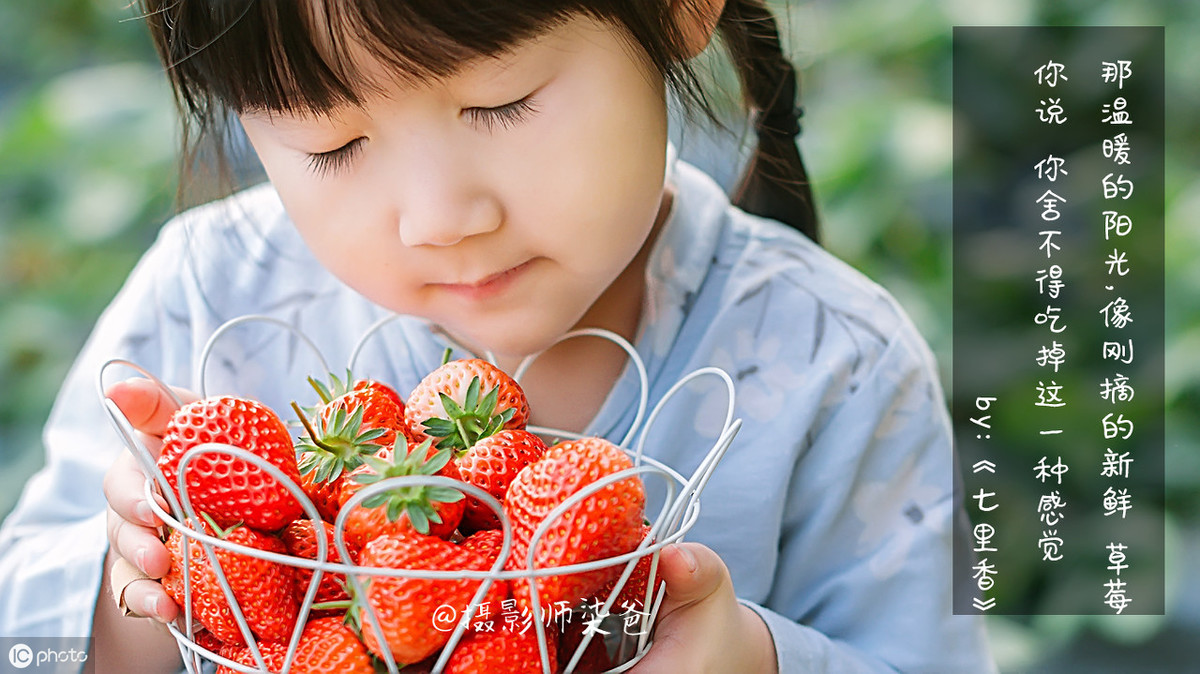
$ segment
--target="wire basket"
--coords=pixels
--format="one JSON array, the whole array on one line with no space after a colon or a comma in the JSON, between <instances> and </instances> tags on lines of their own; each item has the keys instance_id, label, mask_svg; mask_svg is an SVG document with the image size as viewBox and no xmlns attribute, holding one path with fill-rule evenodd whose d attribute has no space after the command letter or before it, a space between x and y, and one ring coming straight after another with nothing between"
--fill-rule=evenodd
<instances>
[{"instance_id":1,"label":"wire basket","mask_svg":"<svg viewBox=\"0 0 1200 674\"><path fill-rule=\"evenodd\" d=\"M98 379L102 403L123 442L137 459L147 478L144 487L147 501L166 527L183 534L183 550L190 550L193 541L200 542L256 666L237 663L197 643L192 637L198 625L192 613L191 554L183 554L184 604L182 615L167 627L175 637L188 673L200 674L205 659L239 672L271 672L215 553L218 548L312 572L280 673L290 671L298 644L324 574L343 574L354 592L362 595L364 577L384 577L481 581L468 607L440 606L442 630L451 634L429 671L440 674L468 629L494 582L528 582L532 613L525 627L535 631L544 674L573 673L593 638L601 638L614 666L605 672L623 672L634 666L653 645L653 627L665 590L656 575L659 554L663 547L681 541L699 517L699 495L740 428L741 419L734 419L735 393L732 378L719 368L702 368L689 373L672 386L647 415L649 386L645 366L635 348L620 335L595 328L566 333L559 341L581 337L605 338L623 349L638 372L640 384L639 404L634 422L618 446L629 455L634 467L605 477L582 488L551 511L532 536L523 568L508 568L514 533L500 502L479 487L442 476L390 477L360 489L341 508L334 524L333 542L341 560L351 560L343 533L348 514L366 499L394 488L422 485L452 487L490 507L500 520L503 542L498 560L487 571L443 571L370 567L332 562L325 536L316 535L317 557L310 559L257 549L215 537L186 523L199 521L188 494L186 472L195 459L206 454L224 454L247 461L283 485L301 505L306 517L315 522L323 519L306 492L272 463L242 448L216 443L201 444L187 451L178 465L178 499L156 464L156 457L140 440L131 423L104 393L105 374L115 367L129 367L152 380L180 404L173 391L149 371L126 360L111 360L102 366ZM665 495L646 535L635 550L618 556L566 566L535 568L533 556L547 530L568 510L609 485L634 476L645 484L659 482ZM717 377L728 390L728 406L722 431L690 477L644 455L644 442L663 408L686 384L700 377ZM573 652L558 652L557 667L549 660L547 632L563 607L542 606L537 583L546 577L586 572L620 565L623 570L601 603L597 597L592 618ZM327 373L331 371L314 343L292 325L275 318L255 315L237 318L221 326L209 339L196 366L200 397L206 397L205 372L215 343L232 328L247 322L269 322L291 332L312 350ZM636 587L642 610L618 615L612 611L640 559L651 557L646 588ZM361 337L348 360L352 371L365 343L397 315L378 321ZM366 602L362 631L373 630L380 644L386 643L375 608ZM527 430L544 436L579 440L579 433L529 425ZM385 644L380 657L391 674L402 671ZM512 375L517 382L540 353L526 358ZM152 496L156 489L171 508L166 512Z\"/></svg>"}]
</instances>

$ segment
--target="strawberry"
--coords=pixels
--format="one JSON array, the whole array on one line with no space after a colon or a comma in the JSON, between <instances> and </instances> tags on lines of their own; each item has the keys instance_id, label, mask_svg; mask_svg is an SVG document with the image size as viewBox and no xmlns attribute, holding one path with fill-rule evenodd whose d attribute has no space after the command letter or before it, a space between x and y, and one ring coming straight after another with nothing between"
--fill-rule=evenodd
<instances>
[{"instance_id":1,"label":"strawberry","mask_svg":"<svg viewBox=\"0 0 1200 674\"><path fill-rule=\"evenodd\" d=\"M643 606L648 583L650 583L650 573L653 558L653 554L645 554L639 558L633 570L612 604L611 613L616 614L628 611L641 611ZM601 605L606 601L609 594L614 588L619 577L619 573L597 593L593 603ZM639 542L649 534L650 526L643 523ZM623 565L616 567L620 573L624 570ZM654 596L652 592L651 602Z\"/></svg>"},{"instance_id":2,"label":"strawberry","mask_svg":"<svg viewBox=\"0 0 1200 674\"><path fill-rule=\"evenodd\" d=\"M505 513L513 527L513 548L506 566L514 570L526 568L533 535L552 510L581 489L607 476L632 467L632 462L624 451L602 438L591 437L557 444L549 449L541 460L524 468L510 485L504 507ZM533 568L550 568L604 559L633 551L641 540L645 495L641 479L633 476L608 485L588 496L553 521L539 540L533 555ZM617 565L591 571L543 577L537 583L540 604L544 607L563 601L570 605L590 596L619 574L621 567ZM532 612L528 582L520 582L514 586L514 597L522 608Z\"/></svg>"},{"instance_id":3,"label":"strawberry","mask_svg":"<svg viewBox=\"0 0 1200 674\"><path fill-rule=\"evenodd\" d=\"M382 428L363 429L364 406L358 407L349 415L343 407L334 408L331 414L321 413L315 427L297 404L293 402L292 406L308 436L296 443L297 462L301 477L301 485L324 519L331 521L336 519L339 507L338 499L347 474L363 464L363 457L376 454L382 446L375 443L389 432L394 442L396 431Z\"/></svg>"},{"instance_id":4,"label":"strawberry","mask_svg":"<svg viewBox=\"0 0 1200 674\"><path fill-rule=\"evenodd\" d=\"M341 495L348 472L341 473L338 477L325 481L317 481L316 476L316 470L301 474L299 483L305 494L314 504L321 518L328 522L336 521L340 506Z\"/></svg>"},{"instance_id":5,"label":"strawberry","mask_svg":"<svg viewBox=\"0 0 1200 674\"><path fill-rule=\"evenodd\" d=\"M519 384L493 364L481 359L462 359L445 362L424 378L411 393L406 403L405 416L414 442L429 438L439 438L437 448L466 449L481 438L490 435L503 428L512 429L525 428L529 415L528 403Z\"/></svg>"},{"instance_id":6,"label":"strawberry","mask_svg":"<svg viewBox=\"0 0 1200 674\"><path fill-rule=\"evenodd\" d=\"M293 674L327 674L331 673L372 674L376 671L370 655L355 633L337 617L320 617L308 621L302 631L289 672ZM265 663L271 671L282 671L289 645L282 642L263 642L258 644ZM220 654L235 662L253 667L259 666L247 646L226 646ZM217 668L217 674L235 674L236 670L223 666Z\"/></svg>"},{"instance_id":7,"label":"strawberry","mask_svg":"<svg viewBox=\"0 0 1200 674\"><path fill-rule=\"evenodd\" d=\"M429 578L374 576L359 579L366 584L363 596L355 599L357 605L351 608L351 618L359 621L363 640L369 650L382 658L384 647L390 648L394 660L401 663L415 663L429 656L446 644L457 621L465 611L483 581L464 578ZM482 555L439 538L408 532L379 536L363 547L359 562L364 567L416 570L481 571L489 568L488 562ZM487 615L495 615L506 598L508 587L504 581L493 581L485 597ZM381 644L367 606L375 611L385 641ZM455 614L450 621L443 620L438 607L449 607Z\"/></svg>"},{"instance_id":8,"label":"strawberry","mask_svg":"<svg viewBox=\"0 0 1200 674\"><path fill-rule=\"evenodd\" d=\"M215 555L249 628L257 638L269 641L286 641L290 636L297 620L299 607L294 595L294 575L291 567L214 546ZM187 543L193 616L217 638L227 644L246 645L243 637L202 544L198 540L189 539ZM287 549L279 538L242 526L223 530L209 522L201 522L200 531L250 548L285 554ZM171 555L171 568L161 581L165 591L180 607L185 605L185 593L183 569L184 535L174 528L166 543Z\"/></svg>"},{"instance_id":9,"label":"strawberry","mask_svg":"<svg viewBox=\"0 0 1200 674\"><path fill-rule=\"evenodd\" d=\"M369 389L388 398L394 402L398 408L400 413L400 418L403 419L404 407L404 402L398 392L392 387L376 380L368 379L360 379L355 382L353 390L357 391L367 389Z\"/></svg>"},{"instance_id":10,"label":"strawberry","mask_svg":"<svg viewBox=\"0 0 1200 674\"><path fill-rule=\"evenodd\" d=\"M546 445L539 437L528 431L515 429L505 429L478 441L457 458L455 463L463 481L481 488L503 503L509 485L521 469L541 458L547 449ZM466 531L500 528L500 522L495 512L481 501L468 495L461 527Z\"/></svg>"},{"instance_id":11,"label":"strawberry","mask_svg":"<svg viewBox=\"0 0 1200 674\"><path fill-rule=\"evenodd\" d=\"M325 385L309 377L309 382L316 390L323 403L319 408L318 416L327 427L338 410L343 410L346 415L351 415L358 409L362 409L360 432L379 428L383 431L374 443L381 447L391 447L395 442L397 433L405 433L407 429L404 403L394 388L374 380L357 380L350 388L351 376L348 371L345 384L335 376L331 376L331 385Z\"/></svg>"},{"instance_id":12,"label":"strawberry","mask_svg":"<svg viewBox=\"0 0 1200 674\"><path fill-rule=\"evenodd\" d=\"M576 616L572 613L568 620L554 622L559 627L558 636L559 672L565 671L584 637L592 616ZM598 632L593 635L573 670L573 674L599 674L609 670L615 665L604 643L604 635Z\"/></svg>"},{"instance_id":13,"label":"strawberry","mask_svg":"<svg viewBox=\"0 0 1200 674\"><path fill-rule=\"evenodd\" d=\"M187 404L177 410L168 422L157 464L173 490L178 494L178 466L185 453L202 443L222 443L245 449L263 458L280 469L293 482L300 482L292 440L284 423L272 410L257 401L229 396L207 398ZM302 507L285 486L247 461L219 453L207 453L189 462L187 468L187 489L193 508L208 513L221 527L241 523L261 531L276 531L303 513Z\"/></svg>"},{"instance_id":14,"label":"strawberry","mask_svg":"<svg viewBox=\"0 0 1200 674\"><path fill-rule=\"evenodd\" d=\"M325 537L326 545L326 560L339 564L343 561L334 542L334 529L331 523L300 519L288 524L279 535L290 555L313 560L318 558L318 546L315 527L320 526ZM345 575L326 572L322 574L313 603L349 600L345 587ZM302 603L308 591L313 574L311 569L297 567L294 572L295 578L295 595L297 603ZM353 564L358 552L358 547L347 540L346 545L352 558L347 562Z\"/></svg>"},{"instance_id":15,"label":"strawberry","mask_svg":"<svg viewBox=\"0 0 1200 674\"><path fill-rule=\"evenodd\" d=\"M462 492L451 487L418 485L393 488L365 499L346 516L344 531L346 540L361 547L371 539L382 534L408 530L448 539L453 534L461 520L465 505ZM378 456L364 457L365 464L352 472L342 488L341 505L346 505L354 494L363 487L391 477L437 475L458 479L457 469L451 461L451 450L442 450L431 455L428 441L403 453L383 451Z\"/></svg>"},{"instance_id":16,"label":"strawberry","mask_svg":"<svg viewBox=\"0 0 1200 674\"><path fill-rule=\"evenodd\" d=\"M208 650L213 653L218 653L225 644L207 629L201 626L196 629L192 635L192 642L199 646Z\"/></svg>"},{"instance_id":17,"label":"strawberry","mask_svg":"<svg viewBox=\"0 0 1200 674\"><path fill-rule=\"evenodd\" d=\"M462 547L473 550L487 559L490 565L494 565L502 550L503 542L503 532L499 529L488 529L478 531L465 538L457 543Z\"/></svg>"},{"instance_id":18,"label":"strawberry","mask_svg":"<svg viewBox=\"0 0 1200 674\"><path fill-rule=\"evenodd\" d=\"M499 671L508 674L542 674L543 670L540 650L535 626L530 625L522 631L499 630L493 631L467 631L451 655L444 670L445 674L492 674ZM557 635L551 628L545 631L548 659L551 673L557 671Z\"/></svg>"},{"instance_id":19,"label":"strawberry","mask_svg":"<svg viewBox=\"0 0 1200 674\"><path fill-rule=\"evenodd\" d=\"M302 486L324 519L331 521L336 519L344 475L362 464L362 457L375 454L382 448L394 446L398 435L407 443L407 428L403 419L403 405L395 391L385 385L369 380L359 381L354 389L345 392L345 385L335 376L332 389L310 378L310 382L324 402L316 411L316 423L311 423L307 415L296 403L292 406L306 430L307 438L296 444Z\"/></svg>"}]
</instances>

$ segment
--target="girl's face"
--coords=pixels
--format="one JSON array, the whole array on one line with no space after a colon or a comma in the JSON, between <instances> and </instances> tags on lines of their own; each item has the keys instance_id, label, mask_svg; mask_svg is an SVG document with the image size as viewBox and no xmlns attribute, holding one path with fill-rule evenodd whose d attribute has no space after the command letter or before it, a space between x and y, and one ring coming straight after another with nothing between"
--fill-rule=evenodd
<instances>
[{"instance_id":1,"label":"girl's face","mask_svg":"<svg viewBox=\"0 0 1200 674\"><path fill-rule=\"evenodd\" d=\"M384 90L359 107L349 107L321 117L255 112L240 116L247 134L301 235L325 267L369 299L393 311L427 317L470 346L513 357L536 352L576 325L602 322L602 317L636 312L640 306L644 256L634 257L648 242L664 199L666 120L664 82L623 34L605 23L578 17L499 57L471 63L454 76L419 86L383 77L382 63L375 69Z\"/></svg>"}]
</instances>

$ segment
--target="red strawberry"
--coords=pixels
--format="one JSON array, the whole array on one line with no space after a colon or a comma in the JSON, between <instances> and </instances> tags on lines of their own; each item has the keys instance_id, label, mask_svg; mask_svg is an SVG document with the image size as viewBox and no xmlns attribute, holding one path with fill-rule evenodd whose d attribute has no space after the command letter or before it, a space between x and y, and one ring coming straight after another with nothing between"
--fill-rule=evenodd
<instances>
[{"instance_id":1,"label":"red strawberry","mask_svg":"<svg viewBox=\"0 0 1200 674\"><path fill-rule=\"evenodd\" d=\"M445 674L493 674L500 671L509 674L542 674L543 669L536 629L532 624L523 631L498 630L494 631L466 631L448 661L445 670ZM557 671L557 635L553 629L547 629L545 633L548 659L551 672Z\"/></svg>"},{"instance_id":2,"label":"red strawberry","mask_svg":"<svg viewBox=\"0 0 1200 674\"><path fill-rule=\"evenodd\" d=\"M503 532L499 529L489 529L476 532L457 543L462 547L470 549L482 555L488 560L490 565L494 565L502 550L503 542Z\"/></svg>"},{"instance_id":3,"label":"red strawberry","mask_svg":"<svg viewBox=\"0 0 1200 674\"><path fill-rule=\"evenodd\" d=\"M451 487L439 486L409 486L394 488L367 498L346 515L344 534L347 541L362 546L379 535L407 530L449 539L461 520L465 505L462 492ZM436 475L458 479L457 470L450 461L450 450L442 450L431 455L428 441L402 454L385 451L374 457L363 457L366 464L353 471L343 486L341 500L343 507L361 487L392 477Z\"/></svg>"},{"instance_id":4,"label":"red strawberry","mask_svg":"<svg viewBox=\"0 0 1200 674\"><path fill-rule=\"evenodd\" d=\"M578 491L607 476L633 467L626 453L605 439L592 437L558 444L548 450L541 460L524 468L510 486L504 506L505 513L512 525L514 537L512 553L507 562L508 569L527 569L527 558L534 533L552 510ZM641 479L633 476L607 485L585 498L554 521L539 540L533 556L533 568L550 568L609 558L633 551L641 540L645 495ZM538 579L539 602L544 608L562 601L570 605L592 595L621 572L619 565L586 572L549 576ZM528 583L520 582L514 586L514 597L522 608L532 612Z\"/></svg>"},{"instance_id":5,"label":"red strawberry","mask_svg":"<svg viewBox=\"0 0 1200 674\"><path fill-rule=\"evenodd\" d=\"M376 671L370 655L355 633L337 617L320 617L308 621L303 630L289 671L293 674L328 674L333 673L372 674ZM287 654L287 643L275 642L263 642L258 644L265 662L271 671L281 671ZM225 647L220 654L233 661L253 667L258 667L249 647ZM236 670L222 666L217 669L218 674L234 674Z\"/></svg>"},{"instance_id":6,"label":"red strawberry","mask_svg":"<svg viewBox=\"0 0 1200 674\"><path fill-rule=\"evenodd\" d=\"M203 443L223 443L250 451L276 466L293 482L300 482L291 436L282 420L271 410L257 401L229 396L209 398L187 404L175 412L167 426L158 465L172 488L178 493L178 470L180 461L186 452ZM286 488L265 472L244 460L220 453L207 453L189 462L187 468L187 485L189 497L194 509L208 513L221 527L241 523L261 531L276 531L303 513L301 506Z\"/></svg>"},{"instance_id":7,"label":"red strawberry","mask_svg":"<svg viewBox=\"0 0 1200 674\"><path fill-rule=\"evenodd\" d=\"M217 560L250 629L260 640L285 641L290 637L298 615L298 603L294 596L294 576L292 567L213 546ZM193 616L216 637L227 644L245 645L243 637L202 544L197 539L188 539L189 569ZM200 531L247 547L283 554L287 553L284 545L277 537L239 526L224 531L202 522ZM166 543L172 557L170 570L162 580L164 589L179 606L185 605L183 565L184 537L179 530L173 530Z\"/></svg>"},{"instance_id":8,"label":"red strawberry","mask_svg":"<svg viewBox=\"0 0 1200 674\"><path fill-rule=\"evenodd\" d=\"M585 615L579 616L572 614L570 620L555 622L560 628L558 640L559 667L557 671L562 672L571 661L584 636L592 616ZM603 634L597 632L592 637L573 670L573 674L597 674L608 671L615 665L606 648Z\"/></svg>"},{"instance_id":9,"label":"red strawberry","mask_svg":"<svg viewBox=\"0 0 1200 674\"><path fill-rule=\"evenodd\" d=\"M424 659L446 644L458 620L467 608L483 581L463 578L436 579L407 577L376 576L359 579L366 583L363 597L357 598L358 606L351 609L353 618L358 618L364 643L371 652L383 658L383 647L390 648L393 658L399 663L412 663ZM487 570L489 562L479 554L439 538L412 533L382 535L368 543L361 553L359 563L365 567L416 570ZM485 596L488 616L496 614L507 595L507 582L494 581ZM374 608L385 643L380 642L366 606ZM447 607L456 614L448 621L439 612L439 607Z\"/></svg>"},{"instance_id":10,"label":"red strawberry","mask_svg":"<svg viewBox=\"0 0 1200 674\"><path fill-rule=\"evenodd\" d=\"M341 495L345 480L348 476L349 472L343 472L336 478L323 482L316 479L316 470L301 474L300 485L306 495L313 503L322 519L328 522L336 521L340 506Z\"/></svg>"},{"instance_id":11,"label":"red strawberry","mask_svg":"<svg viewBox=\"0 0 1200 674\"><path fill-rule=\"evenodd\" d=\"M432 437L439 438L437 448L464 449L503 428L511 429L524 428L529 418L529 407L523 391L517 382L491 363L478 359L460 359L445 363L426 376L411 393L406 404L405 416L413 439L419 441Z\"/></svg>"},{"instance_id":12,"label":"red strawberry","mask_svg":"<svg viewBox=\"0 0 1200 674\"><path fill-rule=\"evenodd\" d=\"M376 380L368 379L356 380L353 390L357 391L367 389L372 390L392 400L400 410L400 418L403 419L404 407L404 402L395 388Z\"/></svg>"},{"instance_id":13,"label":"red strawberry","mask_svg":"<svg viewBox=\"0 0 1200 674\"><path fill-rule=\"evenodd\" d=\"M510 483L523 468L541 458L547 449L545 443L537 436L525 430L506 429L478 441L468 449L455 461L462 480L466 483L478 486L503 503ZM494 511L480 500L467 496L462 526L465 531L499 528L501 523Z\"/></svg>"},{"instance_id":14,"label":"red strawberry","mask_svg":"<svg viewBox=\"0 0 1200 674\"><path fill-rule=\"evenodd\" d=\"M208 650L213 653L218 653L225 644L206 628L200 627L192 633L192 641L197 645Z\"/></svg>"},{"instance_id":15,"label":"red strawberry","mask_svg":"<svg viewBox=\"0 0 1200 674\"><path fill-rule=\"evenodd\" d=\"M318 408L316 424L311 423L306 413L293 402L293 408L307 431L307 439L296 444L299 468L305 492L317 507L323 518L332 521L336 519L338 507L336 501L347 473L361 465L363 457L377 453L382 448L391 448L399 435L407 443L402 403L395 402L398 396L393 390L376 382L360 381L357 388L334 397L329 388L310 378L310 383L316 388L324 403ZM334 376L334 391L341 391L345 386Z\"/></svg>"},{"instance_id":16,"label":"red strawberry","mask_svg":"<svg viewBox=\"0 0 1200 674\"><path fill-rule=\"evenodd\" d=\"M351 376L348 371L345 384L335 376L331 376L331 385L327 386L310 377L309 382L315 388L323 403L319 408L318 417L328 426L339 409L348 416L353 415L358 409L362 409L360 431L364 432L374 429L383 430L374 443L381 447L391 447L395 442L397 433L407 432L404 404L399 395L393 388L375 380L357 380L350 388Z\"/></svg>"},{"instance_id":17,"label":"red strawberry","mask_svg":"<svg viewBox=\"0 0 1200 674\"><path fill-rule=\"evenodd\" d=\"M646 554L639 558L631 574L614 601L610 610L611 614L619 614L628 611L638 611L642 610L650 577L651 566L653 558L653 554ZM619 574L597 592L594 603L603 605L619 578ZM650 526L643 524L639 541L643 539L649 534ZM616 567L620 573L624 571L624 565ZM651 596L651 602L654 596L653 590Z\"/></svg>"},{"instance_id":18,"label":"red strawberry","mask_svg":"<svg viewBox=\"0 0 1200 674\"><path fill-rule=\"evenodd\" d=\"M327 546L326 551L326 559L330 562L341 563L342 559L334 542L334 526L326 522L315 523L311 520L301 519L289 523L280 536L289 554L298 557L314 560L318 558L318 544L314 525L319 524L324 533ZM345 575L326 572L322 575L313 603L348 600L349 596L344 587ZM294 573L296 579L295 588L296 601L302 604L310 585L313 574L311 569L296 567ZM358 552L358 546L346 541L351 558L348 563L354 563Z\"/></svg>"}]
</instances>

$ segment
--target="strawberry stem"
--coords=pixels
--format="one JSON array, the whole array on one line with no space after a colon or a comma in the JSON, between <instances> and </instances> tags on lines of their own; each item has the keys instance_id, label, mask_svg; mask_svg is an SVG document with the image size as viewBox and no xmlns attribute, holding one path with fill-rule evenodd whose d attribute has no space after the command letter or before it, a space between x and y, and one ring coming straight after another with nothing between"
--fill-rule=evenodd
<instances>
[{"instance_id":1,"label":"strawberry stem","mask_svg":"<svg viewBox=\"0 0 1200 674\"><path fill-rule=\"evenodd\" d=\"M346 599L348 600L339 600L323 602L312 603L311 610L336 610L349 609L352 605L353 601Z\"/></svg>"},{"instance_id":2,"label":"strawberry stem","mask_svg":"<svg viewBox=\"0 0 1200 674\"><path fill-rule=\"evenodd\" d=\"M297 414L302 425L312 441L314 445L327 451L336 453L336 449L323 441L320 436L313 427L305 414L295 401L291 401L291 406Z\"/></svg>"},{"instance_id":3,"label":"strawberry stem","mask_svg":"<svg viewBox=\"0 0 1200 674\"><path fill-rule=\"evenodd\" d=\"M204 519L216 534L218 538L225 539L229 531L235 527L231 527L228 529L223 529L215 523L215 522L208 513L203 511L199 513L202 519Z\"/></svg>"},{"instance_id":4,"label":"strawberry stem","mask_svg":"<svg viewBox=\"0 0 1200 674\"><path fill-rule=\"evenodd\" d=\"M441 364L444 365L450 362L453 349L451 347L447 347L444 351L442 362Z\"/></svg>"}]
</instances>

